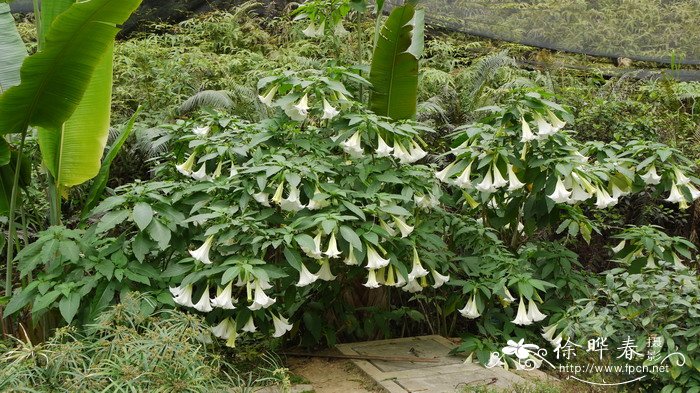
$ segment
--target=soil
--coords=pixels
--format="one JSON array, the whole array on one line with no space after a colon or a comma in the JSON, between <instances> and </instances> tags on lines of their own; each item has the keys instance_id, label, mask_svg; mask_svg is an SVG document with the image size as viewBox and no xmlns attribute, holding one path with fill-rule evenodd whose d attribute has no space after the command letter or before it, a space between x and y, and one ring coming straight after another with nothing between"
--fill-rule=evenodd
<instances>
[{"instance_id":1,"label":"soil","mask_svg":"<svg viewBox=\"0 0 700 393\"><path fill-rule=\"evenodd\" d=\"M314 392L319 393L370 393L381 392L382 390L376 387L373 381L369 378L349 360L335 359L330 359L315 357L311 358L289 357L286 362L287 366L291 372L306 379L314 388Z\"/></svg>"}]
</instances>

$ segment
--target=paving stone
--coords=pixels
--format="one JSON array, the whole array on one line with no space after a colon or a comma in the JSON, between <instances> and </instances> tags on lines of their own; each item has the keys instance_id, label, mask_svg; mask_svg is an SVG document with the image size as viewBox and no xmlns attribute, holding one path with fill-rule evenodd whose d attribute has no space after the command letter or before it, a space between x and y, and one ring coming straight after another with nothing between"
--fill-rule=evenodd
<instances>
[{"instance_id":1,"label":"paving stone","mask_svg":"<svg viewBox=\"0 0 700 393\"><path fill-rule=\"evenodd\" d=\"M438 359L437 363L381 361L377 360L352 360L356 365L388 392L393 393L448 393L459 392L467 386L480 386L485 385L505 388L515 384L528 382L524 377L500 368L487 369L476 363L466 363L463 357L448 354L457 345L443 337L434 335L417 337L342 344L335 346L345 355L362 355L431 358Z\"/></svg>"}]
</instances>

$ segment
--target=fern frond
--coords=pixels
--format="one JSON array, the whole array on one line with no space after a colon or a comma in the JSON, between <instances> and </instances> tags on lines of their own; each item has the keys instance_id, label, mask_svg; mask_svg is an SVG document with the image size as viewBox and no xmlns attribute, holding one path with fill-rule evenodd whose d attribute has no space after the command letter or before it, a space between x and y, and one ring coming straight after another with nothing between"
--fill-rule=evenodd
<instances>
[{"instance_id":1,"label":"fern frond","mask_svg":"<svg viewBox=\"0 0 700 393\"><path fill-rule=\"evenodd\" d=\"M206 90L199 92L194 95L181 104L178 110L180 114L188 113L192 111L203 107L207 107L221 109L229 109L233 107L234 103L228 91L220 90Z\"/></svg>"},{"instance_id":2,"label":"fern frond","mask_svg":"<svg viewBox=\"0 0 700 393\"><path fill-rule=\"evenodd\" d=\"M464 109L471 109L475 107L475 104L479 102L481 93L485 85L496 76L500 69L504 67L516 67L514 59L510 57L506 51L501 51L478 59L473 65L458 75L458 81L459 87L462 92L462 100Z\"/></svg>"}]
</instances>

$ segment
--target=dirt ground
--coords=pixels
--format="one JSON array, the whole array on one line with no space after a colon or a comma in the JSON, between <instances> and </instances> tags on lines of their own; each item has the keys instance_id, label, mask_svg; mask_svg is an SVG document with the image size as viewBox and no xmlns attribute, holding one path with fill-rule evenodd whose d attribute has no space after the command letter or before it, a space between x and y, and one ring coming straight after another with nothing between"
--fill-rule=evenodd
<instances>
[{"instance_id":1,"label":"dirt ground","mask_svg":"<svg viewBox=\"0 0 700 393\"><path fill-rule=\"evenodd\" d=\"M291 372L306 379L313 386L316 393L374 393L382 391L375 387L373 382L367 377L349 360L337 359L288 357L286 363Z\"/></svg>"}]
</instances>

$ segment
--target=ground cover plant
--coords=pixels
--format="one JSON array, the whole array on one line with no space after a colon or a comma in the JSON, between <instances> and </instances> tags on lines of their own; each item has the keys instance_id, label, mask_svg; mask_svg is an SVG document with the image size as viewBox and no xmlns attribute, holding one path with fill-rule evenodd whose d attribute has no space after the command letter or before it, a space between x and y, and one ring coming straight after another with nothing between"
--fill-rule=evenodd
<instances>
[{"instance_id":1,"label":"ground cover plant","mask_svg":"<svg viewBox=\"0 0 700 393\"><path fill-rule=\"evenodd\" d=\"M648 337L662 337L646 365L660 364L665 356L681 353L686 362L673 361L668 373L653 373L627 387L640 390L698 391L700 366L695 201L698 197L695 84L663 80L607 79L576 71L527 71L515 60L542 54L532 49L433 32L424 39L423 10L412 1L385 17L377 17L376 7L363 1L312 0L277 18L256 17L254 2L173 25L155 24L151 32L114 44L113 131L100 114L99 142L86 144L81 124L95 121L78 116L83 101L73 102L73 113L9 112L9 103L37 95L50 102L48 90L29 93L25 81L0 95L6 155L3 176L7 258L2 330L23 340L8 342L4 359L10 370L0 382L16 390L28 384L105 389L104 380L89 378L95 368L112 375L98 344L113 331L99 324L117 311L138 306L138 321L120 320L137 351L176 350L169 346L151 347L154 335L170 325L196 329L176 347L197 354L186 364L129 370L150 375L138 387L191 385L194 390L225 383L244 385L224 359L239 359L258 341L275 348L291 345L318 347L345 341L434 333L463 338L459 351L488 366L522 368L521 357L498 353L522 339L552 350L569 342L585 346L590 338L604 337L612 349L633 336L638 353L645 351ZM71 48L75 42L52 38L54 28L37 31L21 22L19 32L6 39L16 47L23 37L32 53L23 64L51 63L52 44ZM81 342L80 360L49 367L55 374L42 374L41 350L29 343L45 341L48 349ZM68 3L56 23L83 18L85 7L114 4L108 0L91 0L83 5ZM190 380L191 371L203 367L212 378ZM90 96L89 72L81 100L106 98ZM178 376L159 374L161 368L182 370ZM93 164L108 144L101 164ZM75 127L62 127L77 115ZM209 332L219 340L206 345ZM609 354L606 362L625 362Z\"/></svg>"}]
</instances>

